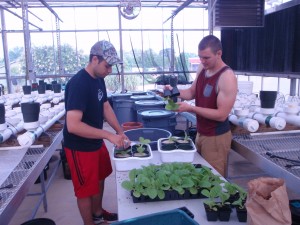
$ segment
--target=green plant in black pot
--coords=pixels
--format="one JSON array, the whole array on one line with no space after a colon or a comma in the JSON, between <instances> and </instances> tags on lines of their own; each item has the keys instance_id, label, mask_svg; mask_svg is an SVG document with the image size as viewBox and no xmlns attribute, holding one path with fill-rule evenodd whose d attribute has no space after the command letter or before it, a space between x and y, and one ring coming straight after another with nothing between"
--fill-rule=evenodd
<instances>
[{"instance_id":1,"label":"green plant in black pot","mask_svg":"<svg viewBox=\"0 0 300 225\"><path fill-rule=\"evenodd\" d=\"M247 220L247 210L245 206L247 195L247 194L246 190L238 185L236 185L237 190L238 194L238 198L233 202L232 201L232 205L236 206L236 211L239 222L246 222Z\"/></svg>"},{"instance_id":2,"label":"green plant in black pot","mask_svg":"<svg viewBox=\"0 0 300 225\"><path fill-rule=\"evenodd\" d=\"M135 156L142 157L149 156L149 150L146 149L149 147L149 143L151 142L150 139L146 139L142 137L139 137L139 143L136 144L132 146L133 155Z\"/></svg>"},{"instance_id":3,"label":"green plant in black pot","mask_svg":"<svg viewBox=\"0 0 300 225\"><path fill-rule=\"evenodd\" d=\"M178 149L187 150L194 150L194 147L192 143L191 144L192 140L189 137L186 131L185 132L185 136L184 138L180 138L176 139L176 144Z\"/></svg>"},{"instance_id":4,"label":"green plant in black pot","mask_svg":"<svg viewBox=\"0 0 300 225\"><path fill-rule=\"evenodd\" d=\"M176 138L172 136L170 137L165 139L161 141L161 149L164 150L173 150L177 148L176 145Z\"/></svg>"},{"instance_id":5,"label":"green plant in black pot","mask_svg":"<svg viewBox=\"0 0 300 225\"><path fill-rule=\"evenodd\" d=\"M123 148L119 149L115 148L114 153L115 158L127 158L132 156L131 147L130 145L129 147L125 149Z\"/></svg>"}]
</instances>

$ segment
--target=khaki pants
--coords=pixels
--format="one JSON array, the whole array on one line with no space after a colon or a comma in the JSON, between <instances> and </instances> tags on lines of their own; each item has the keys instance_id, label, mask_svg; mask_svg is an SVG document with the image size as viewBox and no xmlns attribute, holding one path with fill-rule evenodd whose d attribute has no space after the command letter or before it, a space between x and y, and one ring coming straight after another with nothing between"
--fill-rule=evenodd
<instances>
[{"instance_id":1,"label":"khaki pants","mask_svg":"<svg viewBox=\"0 0 300 225\"><path fill-rule=\"evenodd\" d=\"M231 131L229 131L224 134L216 136L204 136L197 133L196 140L195 139L197 149L199 154L215 169L223 176L225 177L226 173L228 156L231 146L232 136Z\"/></svg>"}]
</instances>

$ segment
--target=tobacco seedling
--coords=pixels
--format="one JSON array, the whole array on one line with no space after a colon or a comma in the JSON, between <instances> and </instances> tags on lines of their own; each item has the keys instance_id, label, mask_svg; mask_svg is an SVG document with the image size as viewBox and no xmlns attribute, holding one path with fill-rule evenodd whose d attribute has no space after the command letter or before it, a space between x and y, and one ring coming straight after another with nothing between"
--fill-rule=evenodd
<instances>
[{"instance_id":1,"label":"tobacco seedling","mask_svg":"<svg viewBox=\"0 0 300 225\"><path fill-rule=\"evenodd\" d=\"M166 104L165 109L168 110L174 111L178 109L179 107L180 106L169 97L168 97L164 100L167 100L168 103Z\"/></svg>"}]
</instances>

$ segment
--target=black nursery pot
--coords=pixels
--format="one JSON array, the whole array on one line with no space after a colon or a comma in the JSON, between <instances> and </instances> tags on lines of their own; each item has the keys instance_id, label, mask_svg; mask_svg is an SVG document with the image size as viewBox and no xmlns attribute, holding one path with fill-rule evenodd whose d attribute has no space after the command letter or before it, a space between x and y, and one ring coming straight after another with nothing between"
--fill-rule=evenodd
<instances>
[{"instance_id":1,"label":"black nursery pot","mask_svg":"<svg viewBox=\"0 0 300 225\"><path fill-rule=\"evenodd\" d=\"M52 88L55 94L56 93L61 93L61 84L52 84Z\"/></svg>"},{"instance_id":2,"label":"black nursery pot","mask_svg":"<svg viewBox=\"0 0 300 225\"><path fill-rule=\"evenodd\" d=\"M117 147L114 151L114 157L117 158L125 158L132 157L131 146L127 147L129 148L123 149L117 149ZM120 153L123 151L127 151L127 154L129 155L124 155Z\"/></svg>"},{"instance_id":3,"label":"black nursery pot","mask_svg":"<svg viewBox=\"0 0 300 225\"><path fill-rule=\"evenodd\" d=\"M193 146L189 140L186 142L180 142L185 139L178 139L177 141L176 139L176 144L178 149L187 150L194 150L193 147Z\"/></svg>"},{"instance_id":4,"label":"black nursery pot","mask_svg":"<svg viewBox=\"0 0 300 225\"><path fill-rule=\"evenodd\" d=\"M161 149L164 150L172 150L177 149L176 143L174 142L168 143L170 142L164 142L169 140L168 139L161 141Z\"/></svg>"},{"instance_id":5,"label":"black nursery pot","mask_svg":"<svg viewBox=\"0 0 300 225\"><path fill-rule=\"evenodd\" d=\"M46 84L46 90L51 90L52 91L53 90L52 85L53 84Z\"/></svg>"},{"instance_id":6,"label":"black nursery pot","mask_svg":"<svg viewBox=\"0 0 300 225\"><path fill-rule=\"evenodd\" d=\"M261 108L274 108L275 106L275 104L277 96L277 91L260 91L260 98Z\"/></svg>"},{"instance_id":7,"label":"black nursery pot","mask_svg":"<svg viewBox=\"0 0 300 225\"><path fill-rule=\"evenodd\" d=\"M0 104L0 124L4 124L5 122L5 108L4 104Z\"/></svg>"},{"instance_id":8,"label":"black nursery pot","mask_svg":"<svg viewBox=\"0 0 300 225\"><path fill-rule=\"evenodd\" d=\"M41 94L45 94L46 89L46 85L44 84L39 84L38 87L38 93Z\"/></svg>"},{"instance_id":9,"label":"black nursery pot","mask_svg":"<svg viewBox=\"0 0 300 225\"><path fill-rule=\"evenodd\" d=\"M236 206L236 212L239 222L247 222L247 209L245 207L241 209L241 208L238 207L240 206Z\"/></svg>"},{"instance_id":10,"label":"black nursery pot","mask_svg":"<svg viewBox=\"0 0 300 225\"><path fill-rule=\"evenodd\" d=\"M22 85L23 92L26 96L27 95L31 94L32 88L30 85L24 85L23 87Z\"/></svg>"},{"instance_id":11,"label":"black nursery pot","mask_svg":"<svg viewBox=\"0 0 300 225\"><path fill-rule=\"evenodd\" d=\"M38 121L39 117L40 109L40 104L36 102L29 102L27 103L22 103L21 106L21 110L23 117L23 119L25 123L34 122Z\"/></svg>"},{"instance_id":12,"label":"black nursery pot","mask_svg":"<svg viewBox=\"0 0 300 225\"><path fill-rule=\"evenodd\" d=\"M217 221L219 216L219 212L217 211L213 211L215 210L210 209L208 205L204 203L205 212L206 212L207 221Z\"/></svg>"},{"instance_id":13,"label":"black nursery pot","mask_svg":"<svg viewBox=\"0 0 300 225\"><path fill-rule=\"evenodd\" d=\"M222 206L218 208L219 214L219 220L222 221L229 221L231 214L232 210L230 206L229 205L225 205L223 206Z\"/></svg>"},{"instance_id":14,"label":"black nursery pot","mask_svg":"<svg viewBox=\"0 0 300 225\"><path fill-rule=\"evenodd\" d=\"M132 148L132 152L133 156L144 157L149 157L150 155L149 150L148 152L147 146L143 146L144 152L146 154L143 155L136 155L136 152L138 154L138 149L137 151L138 145L133 145Z\"/></svg>"},{"instance_id":15,"label":"black nursery pot","mask_svg":"<svg viewBox=\"0 0 300 225\"><path fill-rule=\"evenodd\" d=\"M45 81L43 80L39 80L38 84L41 85L41 84L45 84Z\"/></svg>"}]
</instances>

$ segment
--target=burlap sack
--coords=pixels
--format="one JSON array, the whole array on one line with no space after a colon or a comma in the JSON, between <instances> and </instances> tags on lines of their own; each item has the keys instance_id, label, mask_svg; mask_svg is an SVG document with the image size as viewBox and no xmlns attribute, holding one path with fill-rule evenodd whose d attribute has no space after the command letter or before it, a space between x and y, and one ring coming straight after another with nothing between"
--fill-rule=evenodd
<instances>
[{"instance_id":1,"label":"burlap sack","mask_svg":"<svg viewBox=\"0 0 300 225\"><path fill-rule=\"evenodd\" d=\"M288 196L286 191L286 187L283 179L263 177L249 181L248 186L248 194L246 204L248 225L291 225L292 222Z\"/></svg>"}]
</instances>

